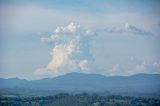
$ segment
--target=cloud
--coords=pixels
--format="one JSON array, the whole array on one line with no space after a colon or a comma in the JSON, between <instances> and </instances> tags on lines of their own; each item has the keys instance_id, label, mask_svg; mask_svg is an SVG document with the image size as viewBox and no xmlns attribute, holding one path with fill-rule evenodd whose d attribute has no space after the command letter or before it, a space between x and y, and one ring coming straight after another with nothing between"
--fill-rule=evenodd
<instances>
[{"instance_id":1,"label":"cloud","mask_svg":"<svg viewBox=\"0 0 160 106\"><path fill-rule=\"evenodd\" d=\"M125 26L125 30L134 34L146 35L150 35L151 33L141 29L135 26L128 23L126 23Z\"/></svg>"},{"instance_id":2,"label":"cloud","mask_svg":"<svg viewBox=\"0 0 160 106\"><path fill-rule=\"evenodd\" d=\"M105 73L103 73L110 76L119 75L125 76L129 75L132 75L140 73L158 74L160 73L160 61L156 60L157 61L153 60L148 61L144 60L139 60L133 57L131 57L130 60L127 61L127 63L123 62L124 63L120 63L112 64L112 66L106 69L105 68Z\"/></svg>"},{"instance_id":3,"label":"cloud","mask_svg":"<svg viewBox=\"0 0 160 106\"><path fill-rule=\"evenodd\" d=\"M154 61L156 60L144 61L146 60L137 62L137 65L136 63L135 68L134 66L132 70L134 71L132 72L139 73L151 73L155 74L156 73L157 74L158 73L159 75L160 71L160 61L158 60Z\"/></svg>"},{"instance_id":4,"label":"cloud","mask_svg":"<svg viewBox=\"0 0 160 106\"><path fill-rule=\"evenodd\" d=\"M160 71L160 61L151 61L153 62L147 61L142 61L142 62L138 64L135 66L135 70L144 72L148 72L151 73L149 72L155 73L159 73Z\"/></svg>"},{"instance_id":5,"label":"cloud","mask_svg":"<svg viewBox=\"0 0 160 106\"><path fill-rule=\"evenodd\" d=\"M146 61L144 61L140 63L135 66L135 69L138 70L142 70L146 69L146 68L148 64L147 65Z\"/></svg>"},{"instance_id":6,"label":"cloud","mask_svg":"<svg viewBox=\"0 0 160 106\"><path fill-rule=\"evenodd\" d=\"M116 27L118 26L114 27L109 27L105 28L105 32L112 33L118 33L119 34L124 33L128 33L136 35L144 35L149 36L147 35L152 35L152 33L144 30L134 25L132 25L128 23L127 23L123 26L125 27Z\"/></svg>"},{"instance_id":7,"label":"cloud","mask_svg":"<svg viewBox=\"0 0 160 106\"><path fill-rule=\"evenodd\" d=\"M52 35L48 38L42 38L41 40L48 42L52 42L54 46L52 50L52 58L46 68L39 69L34 72L34 74L39 75L50 75L55 76L63 74L70 72L78 71L83 72L89 72L91 67L90 67L94 59L90 52L90 39L96 35L95 32L92 31L84 28L79 25L80 24L74 23L72 23L64 27L58 27L53 31Z\"/></svg>"},{"instance_id":8,"label":"cloud","mask_svg":"<svg viewBox=\"0 0 160 106\"><path fill-rule=\"evenodd\" d=\"M109 27L105 28L106 33L107 32L114 33L119 33L123 32L123 29L119 27Z\"/></svg>"},{"instance_id":9,"label":"cloud","mask_svg":"<svg viewBox=\"0 0 160 106\"><path fill-rule=\"evenodd\" d=\"M120 72L121 74L123 70L122 69L121 65L119 64L113 64L110 69L107 70L107 75L112 75L110 76L115 75L120 75Z\"/></svg>"},{"instance_id":10,"label":"cloud","mask_svg":"<svg viewBox=\"0 0 160 106\"><path fill-rule=\"evenodd\" d=\"M155 62L154 61L153 66L159 68L160 70L160 61L159 62Z\"/></svg>"}]
</instances>

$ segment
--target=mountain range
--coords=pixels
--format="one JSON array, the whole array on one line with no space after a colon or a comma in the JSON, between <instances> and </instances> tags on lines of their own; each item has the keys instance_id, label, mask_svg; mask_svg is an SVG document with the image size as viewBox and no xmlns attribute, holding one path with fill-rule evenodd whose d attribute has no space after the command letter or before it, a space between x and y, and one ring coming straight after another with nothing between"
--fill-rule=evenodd
<instances>
[{"instance_id":1,"label":"mountain range","mask_svg":"<svg viewBox=\"0 0 160 106\"><path fill-rule=\"evenodd\" d=\"M0 88L2 92L2 90L11 89L24 89L48 91L52 91L71 92L100 92L103 94L107 93L112 94L126 94L133 95L137 94L142 95L155 95L160 97L160 74L138 74L130 76L105 76L97 74L92 74L74 73L69 73L64 75L53 78L46 78L38 80L28 80L16 78L12 78L6 79L0 78Z\"/></svg>"}]
</instances>

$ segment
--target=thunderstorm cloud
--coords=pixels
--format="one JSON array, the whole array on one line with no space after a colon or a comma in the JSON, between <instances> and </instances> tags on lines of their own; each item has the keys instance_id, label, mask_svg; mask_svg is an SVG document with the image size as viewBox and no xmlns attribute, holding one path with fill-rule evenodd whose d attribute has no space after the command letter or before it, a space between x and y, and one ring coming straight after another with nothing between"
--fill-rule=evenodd
<instances>
[{"instance_id":1,"label":"thunderstorm cloud","mask_svg":"<svg viewBox=\"0 0 160 106\"><path fill-rule=\"evenodd\" d=\"M54 30L52 35L48 38L42 38L41 40L49 42L52 42L54 47L53 46L52 53L52 58L51 60L45 68L42 68L35 71L34 74L39 75L50 75L55 76L64 74L70 72L85 72L87 73L91 71L91 66L94 59L90 52L90 44L91 38L95 36L96 35L95 32L92 31L88 29L86 29L82 27L77 23L70 23L70 24L64 27L58 27Z\"/></svg>"}]
</instances>

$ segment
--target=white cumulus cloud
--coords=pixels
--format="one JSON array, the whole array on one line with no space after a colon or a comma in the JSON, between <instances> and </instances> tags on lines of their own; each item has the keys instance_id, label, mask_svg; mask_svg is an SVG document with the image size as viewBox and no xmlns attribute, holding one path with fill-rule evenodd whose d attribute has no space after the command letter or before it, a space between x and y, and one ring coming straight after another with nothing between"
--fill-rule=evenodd
<instances>
[{"instance_id":1,"label":"white cumulus cloud","mask_svg":"<svg viewBox=\"0 0 160 106\"><path fill-rule=\"evenodd\" d=\"M50 75L55 76L63 74L70 72L76 72L74 71L84 72L88 72L90 71L92 62L94 59L90 52L90 39L96 35L95 32L92 31L84 28L80 25L76 23L72 23L64 27L58 27L54 30L52 35L48 38L42 38L41 40L49 42L52 42L54 46L52 52L52 58L46 68L42 68L35 71L34 74L39 75Z\"/></svg>"}]
</instances>

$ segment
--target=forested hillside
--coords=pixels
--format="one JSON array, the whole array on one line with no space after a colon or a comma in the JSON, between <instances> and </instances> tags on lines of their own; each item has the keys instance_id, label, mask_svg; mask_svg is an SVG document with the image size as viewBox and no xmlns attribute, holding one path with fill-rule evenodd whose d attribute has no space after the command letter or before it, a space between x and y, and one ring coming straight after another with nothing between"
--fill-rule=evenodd
<instances>
[{"instance_id":1,"label":"forested hillside","mask_svg":"<svg viewBox=\"0 0 160 106\"><path fill-rule=\"evenodd\" d=\"M151 98L130 97L126 96L112 96L114 95L106 96L100 96L96 94L88 95L90 94L84 93L80 94L72 95L65 93L61 93L54 96L38 97L24 98L4 97L0 97L0 106L160 106L160 100Z\"/></svg>"}]
</instances>

